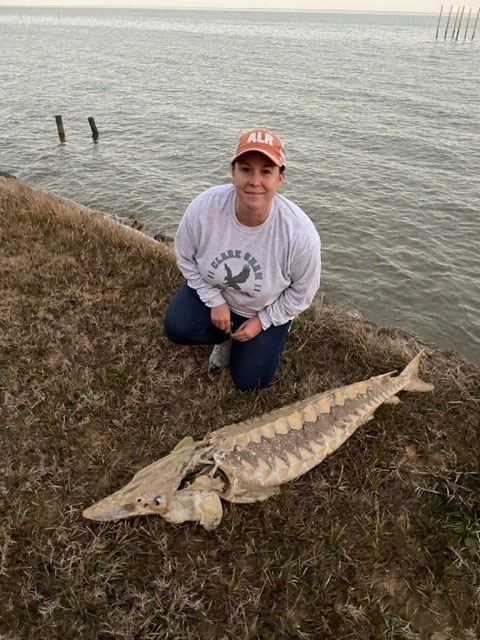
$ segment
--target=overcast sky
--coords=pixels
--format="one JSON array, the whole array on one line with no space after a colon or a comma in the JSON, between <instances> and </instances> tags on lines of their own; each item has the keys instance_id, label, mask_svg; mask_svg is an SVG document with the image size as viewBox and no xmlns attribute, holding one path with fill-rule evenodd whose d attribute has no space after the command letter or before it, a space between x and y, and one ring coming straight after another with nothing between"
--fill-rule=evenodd
<instances>
[{"instance_id":1,"label":"overcast sky","mask_svg":"<svg viewBox=\"0 0 480 640\"><path fill-rule=\"evenodd\" d=\"M140 0L136 3L130 0L0 0L0 6L46 6L50 5L61 6L142 6L206 8L214 8L285 9L354 11L391 11L414 12L429 12L438 13L442 2L438 0L228 0ZM444 12L451 6L444 4Z\"/></svg>"}]
</instances>

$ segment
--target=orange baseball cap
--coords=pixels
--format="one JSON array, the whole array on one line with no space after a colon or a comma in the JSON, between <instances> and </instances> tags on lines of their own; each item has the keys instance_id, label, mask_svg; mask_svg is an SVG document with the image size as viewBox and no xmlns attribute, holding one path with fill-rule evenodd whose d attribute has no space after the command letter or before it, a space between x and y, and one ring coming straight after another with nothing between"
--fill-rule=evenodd
<instances>
[{"instance_id":1,"label":"orange baseball cap","mask_svg":"<svg viewBox=\"0 0 480 640\"><path fill-rule=\"evenodd\" d=\"M240 155L250 151L257 151L263 153L273 161L279 167L285 166L286 160L283 142L275 133L268 129L262 128L251 129L242 133L239 138L232 160L233 163Z\"/></svg>"}]
</instances>

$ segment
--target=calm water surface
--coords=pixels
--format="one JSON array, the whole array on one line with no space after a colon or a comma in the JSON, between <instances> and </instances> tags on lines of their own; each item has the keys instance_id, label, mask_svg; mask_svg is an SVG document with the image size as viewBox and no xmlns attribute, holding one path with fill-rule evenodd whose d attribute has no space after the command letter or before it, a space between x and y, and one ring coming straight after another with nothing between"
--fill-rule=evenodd
<instances>
[{"instance_id":1,"label":"calm water surface","mask_svg":"<svg viewBox=\"0 0 480 640\"><path fill-rule=\"evenodd\" d=\"M48 189L94 208L141 220L150 234L162 228L173 234L187 203L205 187L229 180L229 158L240 130L254 126L269 126L281 134L287 146L288 170L284 192L310 215L322 235L324 265L322 287L328 300L358 308L373 321L410 330L438 346L455 350L480 365L480 109L480 31L474 41L435 40L436 19L434 15L121 9L0 7L0 38L3 53L0 71L0 168L10 170L33 186ZM53 115L63 114L67 144L59 144ZM94 116L102 136L93 144L87 117Z\"/></svg>"}]
</instances>

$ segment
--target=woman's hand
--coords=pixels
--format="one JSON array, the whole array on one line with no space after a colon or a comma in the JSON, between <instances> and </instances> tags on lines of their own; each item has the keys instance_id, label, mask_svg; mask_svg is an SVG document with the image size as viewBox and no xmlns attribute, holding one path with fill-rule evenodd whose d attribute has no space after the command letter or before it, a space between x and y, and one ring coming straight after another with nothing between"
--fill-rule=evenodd
<instances>
[{"instance_id":1,"label":"woman's hand","mask_svg":"<svg viewBox=\"0 0 480 640\"><path fill-rule=\"evenodd\" d=\"M243 342L250 340L261 332L262 328L260 320L258 316L254 316L243 323L238 327L235 333L231 334L231 337L236 340Z\"/></svg>"},{"instance_id":2,"label":"woman's hand","mask_svg":"<svg viewBox=\"0 0 480 640\"><path fill-rule=\"evenodd\" d=\"M211 320L215 327L219 328L227 333L230 333L231 327L231 318L230 309L229 305L225 302L220 305L211 308Z\"/></svg>"}]
</instances>

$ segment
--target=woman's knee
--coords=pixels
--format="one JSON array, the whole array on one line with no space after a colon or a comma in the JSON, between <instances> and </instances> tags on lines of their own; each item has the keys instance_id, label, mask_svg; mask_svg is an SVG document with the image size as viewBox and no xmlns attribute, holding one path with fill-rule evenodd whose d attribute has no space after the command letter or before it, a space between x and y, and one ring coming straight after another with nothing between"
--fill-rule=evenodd
<instances>
[{"instance_id":1,"label":"woman's knee","mask_svg":"<svg viewBox=\"0 0 480 640\"><path fill-rule=\"evenodd\" d=\"M191 333L189 325L185 322L185 318L180 318L170 306L165 314L164 323L164 332L169 340L176 344L183 345L190 343Z\"/></svg>"},{"instance_id":2,"label":"woman's knee","mask_svg":"<svg viewBox=\"0 0 480 640\"><path fill-rule=\"evenodd\" d=\"M190 314L184 312L179 314L177 309L168 308L165 315L164 322L164 332L168 339L174 343L180 345L192 345L213 344L217 342L214 335L211 335L214 328L210 326L210 320L201 317L197 318L191 317Z\"/></svg>"},{"instance_id":3,"label":"woman's knee","mask_svg":"<svg viewBox=\"0 0 480 640\"><path fill-rule=\"evenodd\" d=\"M198 296L199 295L184 282L175 295L166 311L164 321L164 331L166 336L173 342L180 345L193 344L204 344L212 342L211 338L210 311Z\"/></svg>"},{"instance_id":4,"label":"woman's knee","mask_svg":"<svg viewBox=\"0 0 480 640\"><path fill-rule=\"evenodd\" d=\"M178 324L174 322L172 317L167 313L164 319L164 332L169 340L176 344L183 344L185 337L181 329Z\"/></svg>"}]
</instances>

